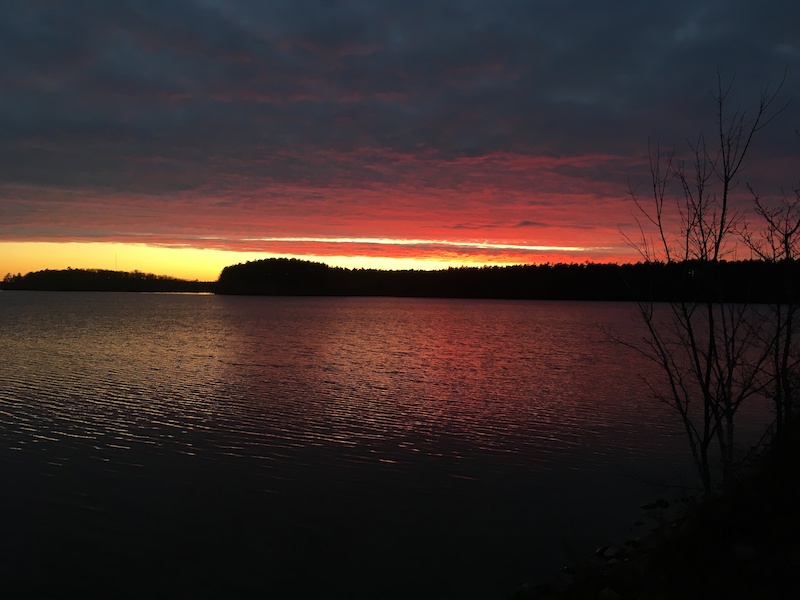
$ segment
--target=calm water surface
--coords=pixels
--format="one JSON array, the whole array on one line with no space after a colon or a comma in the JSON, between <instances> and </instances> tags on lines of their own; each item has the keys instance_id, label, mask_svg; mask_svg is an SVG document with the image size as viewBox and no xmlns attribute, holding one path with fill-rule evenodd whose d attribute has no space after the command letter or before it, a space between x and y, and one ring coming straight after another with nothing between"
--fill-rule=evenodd
<instances>
[{"instance_id":1,"label":"calm water surface","mask_svg":"<svg viewBox=\"0 0 800 600\"><path fill-rule=\"evenodd\" d=\"M595 544L624 540L639 515L638 505L663 493L647 482L695 484L685 443L669 412L650 398L639 377L653 367L609 340L604 328L636 336L635 307L625 304L478 301L474 300L279 298L87 293L0 292L0 441L2 577L8 589L29 593L102 592L112 597L251 597L404 598L505 598L518 586L588 554Z\"/></svg>"}]
</instances>

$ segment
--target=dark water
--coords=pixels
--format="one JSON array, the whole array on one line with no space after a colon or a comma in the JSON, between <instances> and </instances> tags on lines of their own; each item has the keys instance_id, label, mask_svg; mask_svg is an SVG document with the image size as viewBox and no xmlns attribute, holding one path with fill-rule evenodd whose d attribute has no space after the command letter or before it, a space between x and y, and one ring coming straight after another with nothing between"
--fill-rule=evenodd
<instances>
[{"instance_id":1,"label":"dark water","mask_svg":"<svg viewBox=\"0 0 800 600\"><path fill-rule=\"evenodd\" d=\"M638 505L663 493L647 481L695 484L687 451L671 413L651 399L639 376L653 369L639 357L608 341L603 328L636 335L635 310L626 304L397 299L230 298L216 296L0 292L0 519L2 583L14 595L84 593L123 597L505 598L519 585L587 555L596 544L624 540L639 515Z\"/></svg>"}]
</instances>

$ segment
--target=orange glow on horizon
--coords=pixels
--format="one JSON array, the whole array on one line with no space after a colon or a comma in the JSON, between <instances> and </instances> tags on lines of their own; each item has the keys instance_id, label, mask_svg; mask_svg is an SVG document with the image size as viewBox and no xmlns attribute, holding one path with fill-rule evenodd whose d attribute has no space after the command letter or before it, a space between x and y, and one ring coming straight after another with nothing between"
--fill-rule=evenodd
<instances>
[{"instance_id":1,"label":"orange glow on horizon","mask_svg":"<svg viewBox=\"0 0 800 600\"><path fill-rule=\"evenodd\" d=\"M602 262L635 262L640 258L625 244L619 228L632 221L622 175L638 158L601 154L551 157L498 152L481 156L446 159L430 153L407 154L367 149L306 155L287 153L281 158L338 175L322 180L266 181L246 173L162 196L156 193L75 188L66 189L27 184L10 187L9 211L17 220L6 225L0 248L0 276L46 269L93 268L138 271L195 280L215 280L225 266L270 257L294 257L348 268L421 269L491 265ZM237 169L223 156L214 158L211 171ZM589 183L570 174L577 169L601 173ZM365 178L351 177L348 165L364 167ZM377 168L381 177L368 176Z\"/></svg>"},{"instance_id":2,"label":"orange glow on horizon","mask_svg":"<svg viewBox=\"0 0 800 600\"><path fill-rule=\"evenodd\" d=\"M613 262L635 262L636 258L623 248L596 248L533 246L499 243L432 240L395 240L383 238L263 238L239 241L239 248L221 240L216 244L207 239L205 247L104 242L0 242L0 276L49 269L104 269L124 271L138 271L190 280L215 281L224 267L249 261L278 257L297 258L345 268L370 268L390 270L412 269L425 270L470 266L552 263Z\"/></svg>"}]
</instances>

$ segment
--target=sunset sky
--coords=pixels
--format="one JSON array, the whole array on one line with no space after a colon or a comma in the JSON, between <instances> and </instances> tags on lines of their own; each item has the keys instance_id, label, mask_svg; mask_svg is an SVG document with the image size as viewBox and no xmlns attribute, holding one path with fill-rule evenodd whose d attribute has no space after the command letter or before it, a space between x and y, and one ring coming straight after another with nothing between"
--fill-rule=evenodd
<instances>
[{"instance_id":1,"label":"sunset sky","mask_svg":"<svg viewBox=\"0 0 800 600\"><path fill-rule=\"evenodd\" d=\"M648 186L647 138L669 146L714 129L717 72L733 83L732 108L753 106L762 90L786 77L781 98L795 100L758 138L743 178L768 196L800 184L800 5L786 0L738 1L386 0L200 0L74 1L13 0L4 3L0 25L0 275L49 268L116 268L211 281L225 265L271 256L295 256L349 267L430 268L451 265L638 260L622 234L634 226L628 184Z\"/></svg>"}]
</instances>

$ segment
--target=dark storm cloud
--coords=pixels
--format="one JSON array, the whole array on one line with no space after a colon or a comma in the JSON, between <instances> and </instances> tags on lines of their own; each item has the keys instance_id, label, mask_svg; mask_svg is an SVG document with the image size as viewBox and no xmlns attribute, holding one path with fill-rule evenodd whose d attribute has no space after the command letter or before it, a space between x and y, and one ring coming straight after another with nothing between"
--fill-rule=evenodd
<instances>
[{"instance_id":1,"label":"dark storm cloud","mask_svg":"<svg viewBox=\"0 0 800 600\"><path fill-rule=\"evenodd\" d=\"M300 183L320 186L408 182L400 155L422 156L433 162L503 153L556 156L584 154L641 156L648 135L679 142L713 120L711 95L718 67L726 78L736 75L736 89L743 101L753 100L764 85L777 81L788 67L787 96L796 90L800 71L800 45L796 40L800 9L792 3L731 1L620 2L501 0L444 1L172 0L42 2L7 2L0 25L0 184L169 194L181 190L232 191L241 183ZM797 151L792 135L799 122L796 102L766 138L782 153ZM571 177L597 177L599 173L572 168Z\"/></svg>"}]
</instances>

